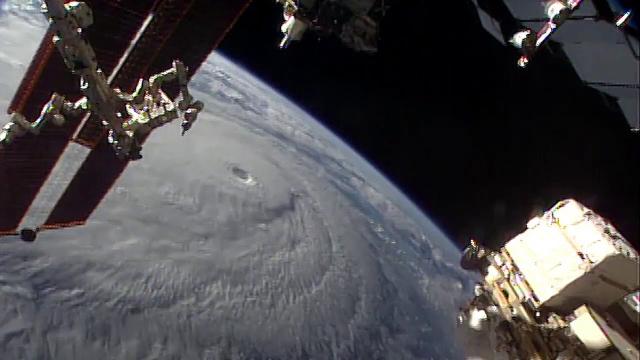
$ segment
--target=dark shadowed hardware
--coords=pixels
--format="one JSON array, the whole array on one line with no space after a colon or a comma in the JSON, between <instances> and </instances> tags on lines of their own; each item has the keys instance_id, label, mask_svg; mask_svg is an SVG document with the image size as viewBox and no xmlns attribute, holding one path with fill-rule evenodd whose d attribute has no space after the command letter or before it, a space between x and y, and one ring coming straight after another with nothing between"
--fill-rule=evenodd
<instances>
[{"instance_id":1,"label":"dark shadowed hardware","mask_svg":"<svg viewBox=\"0 0 640 360\"><path fill-rule=\"evenodd\" d=\"M538 53L570 64L570 68L584 85L591 87L614 99L611 106L614 111L617 106L627 120L632 131L638 131L640 110L637 100L640 96L639 72L638 68L640 51L638 23L634 16L637 10L631 1L586 0L545 0L540 7L534 2L525 2L513 0L474 0L483 27L500 41L518 49L520 56L517 61L518 66L526 68Z\"/></svg>"},{"instance_id":2,"label":"dark shadowed hardware","mask_svg":"<svg viewBox=\"0 0 640 360\"><path fill-rule=\"evenodd\" d=\"M356 51L372 53L378 51L378 43L380 22L393 1L389 0L350 0L337 1L325 0L276 0L283 6L283 16L285 21L281 27L283 38L279 44L280 48L287 48L292 41L300 40L306 31L310 30L319 36L334 36L340 39L344 45Z\"/></svg>"}]
</instances>

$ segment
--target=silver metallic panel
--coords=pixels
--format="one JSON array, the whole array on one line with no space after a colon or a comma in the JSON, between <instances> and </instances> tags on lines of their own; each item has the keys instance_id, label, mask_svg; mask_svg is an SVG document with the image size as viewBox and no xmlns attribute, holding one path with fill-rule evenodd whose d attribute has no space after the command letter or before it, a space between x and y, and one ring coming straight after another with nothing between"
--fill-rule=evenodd
<instances>
[{"instance_id":1,"label":"silver metallic panel","mask_svg":"<svg viewBox=\"0 0 640 360\"><path fill-rule=\"evenodd\" d=\"M24 228L35 229L45 223L50 214L74 177L90 153L90 149L71 141L68 145L35 198L21 222L18 228L19 230Z\"/></svg>"}]
</instances>

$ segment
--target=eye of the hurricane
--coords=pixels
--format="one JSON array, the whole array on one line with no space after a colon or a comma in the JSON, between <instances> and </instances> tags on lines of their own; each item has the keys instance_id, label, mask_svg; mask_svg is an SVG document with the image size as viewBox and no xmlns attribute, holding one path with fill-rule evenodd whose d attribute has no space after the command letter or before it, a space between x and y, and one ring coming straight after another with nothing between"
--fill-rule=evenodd
<instances>
[{"instance_id":1,"label":"eye of the hurricane","mask_svg":"<svg viewBox=\"0 0 640 360\"><path fill-rule=\"evenodd\" d=\"M242 183L246 185L254 186L257 182L255 178L247 171L236 165L231 165L230 170L234 177L236 179Z\"/></svg>"}]
</instances>

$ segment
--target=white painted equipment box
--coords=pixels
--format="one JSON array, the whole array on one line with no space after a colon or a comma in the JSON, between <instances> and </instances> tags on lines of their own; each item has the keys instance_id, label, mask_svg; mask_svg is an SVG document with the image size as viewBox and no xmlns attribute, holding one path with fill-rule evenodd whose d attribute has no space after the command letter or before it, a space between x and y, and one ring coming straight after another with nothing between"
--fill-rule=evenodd
<instances>
[{"instance_id":1,"label":"white painted equipment box","mask_svg":"<svg viewBox=\"0 0 640 360\"><path fill-rule=\"evenodd\" d=\"M604 309L640 287L640 281L638 255L631 245L622 237L612 225L589 209L574 200L565 200L560 202L542 216L532 219L527 225L528 229L508 242L505 247L513 262L530 286L537 297L537 306L568 313L585 303Z\"/></svg>"}]
</instances>

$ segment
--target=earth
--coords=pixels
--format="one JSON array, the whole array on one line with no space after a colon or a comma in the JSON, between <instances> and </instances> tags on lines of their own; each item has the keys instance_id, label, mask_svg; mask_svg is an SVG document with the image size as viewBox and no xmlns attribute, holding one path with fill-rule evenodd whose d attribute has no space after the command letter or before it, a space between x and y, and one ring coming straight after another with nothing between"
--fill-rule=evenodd
<instances>
[{"instance_id":1,"label":"earth","mask_svg":"<svg viewBox=\"0 0 640 360\"><path fill-rule=\"evenodd\" d=\"M0 238L0 359L462 359L470 341L456 334L457 309L471 296L472 277L458 266L460 252L448 237L403 194L363 158L304 111L220 53L213 53L191 82L194 94L207 108L189 133L181 138L178 123L157 129L143 148L144 159L131 164L85 227L41 233L35 244L25 244L14 238ZM6 8L0 14L0 106L6 108L47 26L39 14Z\"/></svg>"}]
</instances>

